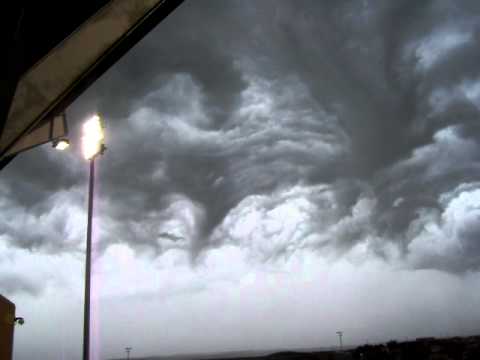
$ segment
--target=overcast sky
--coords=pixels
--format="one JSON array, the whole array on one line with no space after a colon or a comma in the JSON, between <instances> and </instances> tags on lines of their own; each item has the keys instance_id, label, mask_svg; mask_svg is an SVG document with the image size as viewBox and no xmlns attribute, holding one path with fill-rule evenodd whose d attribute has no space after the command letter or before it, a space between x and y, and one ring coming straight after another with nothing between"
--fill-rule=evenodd
<instances>
[{"instance_id":1,"label":"overcast sky","mask_svg":"<svg viewBox=\"0 0 480 360\"><path fill-rule=\"evenodd\" d=\"M15 359L81 359L83 284L88 164L80 158L78 126L90 114L98 112L105 116L108 150L97 162L92 310L95 360L122 356L124 347L133 346L133 356L336 345L336 330L343 330L345 344L434 336L480 333L480 2L476 0L314 1L235 1L205 0L185 2L87 91L67 110L73 145L68 153L58 153L48 144L17 157L0 175L0 292L14 301L27 322L15 332Z\"/></svg>"}]
</instances>

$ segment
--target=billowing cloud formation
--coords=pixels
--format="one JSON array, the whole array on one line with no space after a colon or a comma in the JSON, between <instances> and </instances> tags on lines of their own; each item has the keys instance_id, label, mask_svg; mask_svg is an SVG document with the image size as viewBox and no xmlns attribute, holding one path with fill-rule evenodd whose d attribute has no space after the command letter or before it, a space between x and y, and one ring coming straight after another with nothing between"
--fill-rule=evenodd
<instances>
[{"instance_id":1,"label":"billowing cloud formation","mask_svg":"<svg viewBox=\"0 0 480 360\"><path fill-rule=\"evenodd\" d=\"M264 260L283 256L304 248L341 254L355 248L386 259L402 258L408 266L463 272L480 268L480 249L478 245L479 139L480 72L479 63L480 9L476 1L390 1L293 1L231 2L214 1L185 3L75 104L69 111L71 119L81 119L87 111L99 110L108 118L108 153L99 161L101 232L102 247L125 242L138 249L162 252L174 248L188 250L194 260L204 251L230 242L249 249L253 258ZM1 234L15 246L69 251L81 243L81 234L71 231L68 210L52 204L53 190L77 193L85 180L81 163L70 154L68 163L43 151L31 159L32 166L40 161L53 170L33 176L13 164L2 173L2 191L11 219L22 215L30 225L20 236L16 223L6 219L0 223ZM48 224L43 231L32 233L41 224ZM71 195L76 205L82 196Z\"/></svg>"}]
</instances>

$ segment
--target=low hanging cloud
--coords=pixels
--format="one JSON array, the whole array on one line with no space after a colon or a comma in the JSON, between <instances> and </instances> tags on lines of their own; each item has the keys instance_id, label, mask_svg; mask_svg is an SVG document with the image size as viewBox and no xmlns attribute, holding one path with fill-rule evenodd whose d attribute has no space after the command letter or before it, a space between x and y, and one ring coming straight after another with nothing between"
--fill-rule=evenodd
<instances>
[{"instance_id":1,"label":"low hanging cloud","mask_svg":"<svg viewBox=\"0 0 480 360\"><path fill-rule=\"evenodd\" d=\"M478 217L475 199L479 190L479 59L480 9L475 1L451 2L378 1L290 1L185 3L68 110L71 119L78 120L94 109L102 112L108 120L108 151L98 162L98 214L102 250L117 242L161 254L173 248L188 251L193 261L209 249L232 243L247 249L252 258L262 261L279 258L305 248L340 256L360 247L366 256L401 259L408 266L458 272L479 270L480 250L476 243ZM23 216L30 225L21 232L12 220L0 222L0 233L13 246L67 253L82 244L81 231L72 231L64 214L70 212L51 200L55 190L65 194L64 203L80 207L85 176L81 163L68 154L68 161L52 155L45 149L28 156L28 164L45 164L39 177L11 163L0 179L10 220Z\"/></svg>"},{"instance_id":2,"label":"low hanging cloud","mask_svg":"<svg viewBox=\"0 0 480 360\"><path fill-rule=\"evenodd\" d=\"M331 185L325 185L307 186L297 185L270 195L255 195L247 198L229 213L216 236L229 239L233 243L241 247L247 248L250 256L262 260L277 259L283 257L287 258L298 251L307 250L328 250L333 251L337 254L347 252L358 242L364 241L375 236L373 227L371 223L375 210L376 202L365 193L361 193L351 206L342 200L346 186L355 186L354 184L336 183ZM358 192L360 186L356 184Z\"/></svg>"},{"instance_id":3,"label":"low hanging cloud","mask_svg":"<svg viewBox=\"0 0 480 360\"><path fill-rule=\"evenodd\" d=\"M438 268L443 270L460 272L479 269L480 249L478 238L480 234L480 208L479 204L480 188L478 183L462 185L452 191L441 196L439 200L441 207L440 211L419 210L418 217L411 223L407 233L411 238L409 249L411 253L411 259L414 265L424 268Z\"/></svg>"}]
</instances>

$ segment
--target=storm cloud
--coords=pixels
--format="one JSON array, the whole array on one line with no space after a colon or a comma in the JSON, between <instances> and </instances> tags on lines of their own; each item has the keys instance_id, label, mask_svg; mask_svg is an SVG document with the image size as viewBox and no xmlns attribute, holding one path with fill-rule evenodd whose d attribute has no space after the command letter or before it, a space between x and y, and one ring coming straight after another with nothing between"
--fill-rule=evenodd
<instances>
[{"instance_id":1,"label":"storm cloud","mask_svg":"<svg viewBox=\"0 0 480 360\"><path fill-rule=\"evenodd\" d=\"M108 151L98 162L99 191L100 246L103 250L113 243L126 243L138 250L161 254L170 249L187 250L193 262L213 248L233 243L249 250L253 259L265 260L285 256L303 248L340 255L357 248L386 260L401 260L409 267L461 272L480 269L479 164L480 47L480 10L476 1L266 1L186 2L102 78L67 111L76 137L79 123L89 112L100 111L107 120ZM14 161L1 175L2 207L7 215L0 223L0 234L13 246L50 252L75 252L82 244L81 230L72 231L71 215L80 217L86 173L76 155L49 155L50 149L41 150L17 167ZM60 194L79 211L62 209L54 199ZM25 218L21 230L12 219Z\"/></svg>"},{"instance_id":2,"label":"storm cloud","mask_svg":"<svg viewBox=\"0 0 480 360\"><path fill-rule=\"evenodd\" d=\"M480 276L480 125L480 6L478 1L347 0L205 0L186 1L67 109L71 141L70 151L59 153L48 144L19 155L0 174L0 292L11 298L27 325L15 331L15 358L80 358L81 348L88 166L80 155L80 127L85 118L98 111L105 118L107 151L96 160L92 279L93 358L120 358L126 345L133 347L134 356L145 356L254 349L307 348L337 344L336 330L344 330L346 345L419 337L475 334L479 332Z\"/></svg>"}]
</instances>

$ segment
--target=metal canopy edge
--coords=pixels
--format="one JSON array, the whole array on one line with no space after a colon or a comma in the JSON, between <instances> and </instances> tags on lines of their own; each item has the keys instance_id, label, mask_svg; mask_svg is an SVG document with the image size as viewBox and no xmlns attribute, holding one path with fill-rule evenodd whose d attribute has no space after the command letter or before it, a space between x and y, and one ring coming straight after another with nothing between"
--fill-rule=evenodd
<instances>
[{"instance_id":1,"label":"metal canopy edge","mask_svg":"<svg viewBox=\"0 0 480 360\"><path fill-rule=\"evenodd\" d=\"M0 136L0 169L11 161L10 150L25 136L44 123L46 123L56 115L61 113L89 86L153 28L183 2L183 0L111 0L25 73L18 83L4 128Z\"/></svg>"}]
</instances>

